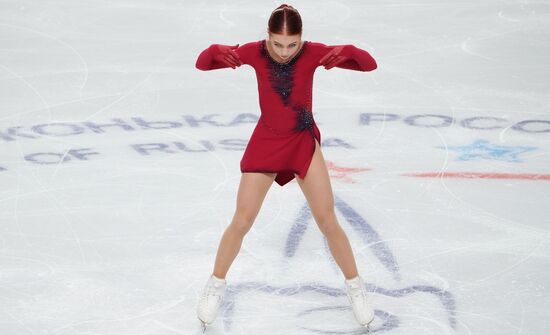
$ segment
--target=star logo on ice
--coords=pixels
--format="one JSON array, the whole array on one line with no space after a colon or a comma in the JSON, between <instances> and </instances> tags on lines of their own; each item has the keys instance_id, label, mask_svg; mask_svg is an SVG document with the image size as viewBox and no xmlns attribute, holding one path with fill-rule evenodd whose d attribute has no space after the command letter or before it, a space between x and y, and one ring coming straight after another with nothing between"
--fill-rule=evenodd
<instances>
[{"instance_id":1,"label":"star logo on ice","mask_svg":"<svg viewBox=\"0 0 550 335\"><path fill-rule=\"evenodd\" d=\"M331 177L335 179L342 179L343 181L351 183L355 183L355 182L350 176L349 178L349 174L354 173L372 170L369 168L358 168L338 166L334 163L330 161L325 161L327 166L327 170L335 172L335 174L331 174Z\"/></svg>"},{"instance_id":2,"label":"star logo on ice","mask_svg":"<svg viewBox=\"0 0 550 335\"><path fill-rule=\"evenodd\" d=\"M523 162L517 156L526 152L537 149L536 147L514 146L504 146L493 144L485 140L478 140L471 144L464 146L451 146L447 147L448 150L455 151L461 154L457 159L463 161L484 159L505 161L510 162ZM445 149L445 147L437 147L440 148Z\"/></svg>"}]
</instances>

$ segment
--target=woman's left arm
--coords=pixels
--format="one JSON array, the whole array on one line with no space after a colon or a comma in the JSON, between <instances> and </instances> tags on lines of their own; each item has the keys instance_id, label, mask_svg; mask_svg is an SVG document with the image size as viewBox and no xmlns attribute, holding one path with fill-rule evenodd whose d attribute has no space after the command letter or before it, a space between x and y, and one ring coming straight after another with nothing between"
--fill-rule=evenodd
<instances>
[{"instance_id":1,"label":"woman's left arm","mask_svg":"<svg viewBox=\"0 0 550 335\"><path fill-rule=\"evenodd\" d=\"M377 63L370 53L365 50L358 48L351 44L345 45L325 46L327 53L320 59L319 65L323 65L327 70L336 67L359 71L371 71L377 68Z\"/></svg>"}]
</instances>

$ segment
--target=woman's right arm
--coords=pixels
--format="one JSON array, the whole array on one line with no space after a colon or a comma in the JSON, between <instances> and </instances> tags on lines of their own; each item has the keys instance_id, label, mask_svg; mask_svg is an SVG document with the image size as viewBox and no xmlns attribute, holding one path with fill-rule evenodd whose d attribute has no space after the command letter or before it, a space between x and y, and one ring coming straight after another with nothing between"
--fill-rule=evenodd
<instances>
[{"instance_id":1,"label":"woman's right arm","mask_svg":"<svg viewBox=\"0 0 550 335\"><path fill-rule=\"evenodd\" d=\"M243 64L251 64L250 61L251 43L248 43L239 47L239 44L234 46L218 44L213 44L201 52L197 59L195 66L197 69L205 71L231 67L234 69Z\"/></svg>"}]
</instances>

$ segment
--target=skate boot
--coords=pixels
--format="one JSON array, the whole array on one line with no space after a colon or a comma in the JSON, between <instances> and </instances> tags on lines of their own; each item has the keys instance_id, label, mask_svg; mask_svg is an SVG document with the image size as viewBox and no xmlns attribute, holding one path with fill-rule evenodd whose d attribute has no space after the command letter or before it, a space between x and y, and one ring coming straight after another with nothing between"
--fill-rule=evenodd
<instances>
[{"instance_id":1,"label":"skate boot","mask_svg":"<svg viewBox=\"0 0 550 335\"><path fill-rule=\"evenodd\" d=\"M206 326L215 320L218 310L221 304L226 287L226 283L225 279L218 278L213 275L211 275L208 280L199 299L197 307L197 313L198 319L201 321L203 333L206 329Z\"/></svg>"},{"instance_id":2,"label":"skate boot","mask_svg":"<svg viewBox=\"0 0 550 335\"><path fill-rule=\"evenodd\" d=\"M355 317L360 324L368 328L370 324L374 318L374 311L370 303L370 300L367 296L367 292L361 277L358 276L352 279L346 279L345 282L347 295L350 301Z\"/></svg>"}]
</instances>

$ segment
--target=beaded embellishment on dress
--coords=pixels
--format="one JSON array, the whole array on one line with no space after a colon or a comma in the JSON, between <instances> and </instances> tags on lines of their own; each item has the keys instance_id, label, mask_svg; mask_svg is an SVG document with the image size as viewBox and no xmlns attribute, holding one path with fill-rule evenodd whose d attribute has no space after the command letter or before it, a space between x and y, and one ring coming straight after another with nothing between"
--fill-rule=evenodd
<instances>
[{"instance_id":1,"label":"beaded embellishment on dress","mask_svg":"<svg viewBox=\"0 0 550 335\"><path fill-rule=\"evenodd\" d=\"M294 65L296 61L302 53L308 42L309 41L304 41L302 47L294 57L288 63L280 63L274 60L268 52L265 38L260 44L261 54L267 59L267 63L269 67L269 79L273 88L279 95L285 105L288 105L293 85L293 79Z\"/></svg>"},{"instance_id":2,"label":"beaded embellishment on dress","mask_svg":"<svg viewBox=\"0 0 550 335\"><path fill-rule=\"evenodd\" d=\"M308 110L307 107L301 107L297 108L293 109L297 112L297 122L295 128L296 131L302 131L308 129L308 130L312 130L314 124L314 120L311 111Z\"/></svg>"},{"instance_id":3,"label":"beaded embellishment on dress","mask_svg":"<svg viewBox=\"0 0 550 335\"><path fill-rule=\"evenodd\" d=\"M262 56L266 58L266 62L269 72L268 77L273 89L281 98L285 106L288 106L290 102L290 96L294 83L294 77L295 64L297 60L301 55L309 42L304 40L302 47L292 59L285 63L279 63L272 58L267 49L266 41L265 39L261 41L260 46ZM296 123L292 131L300 132L306 130L308 130L313 133L314 120L311 111L305 106L293 105L292 109L296 114Z\"/></svg>"}]
</instances>

